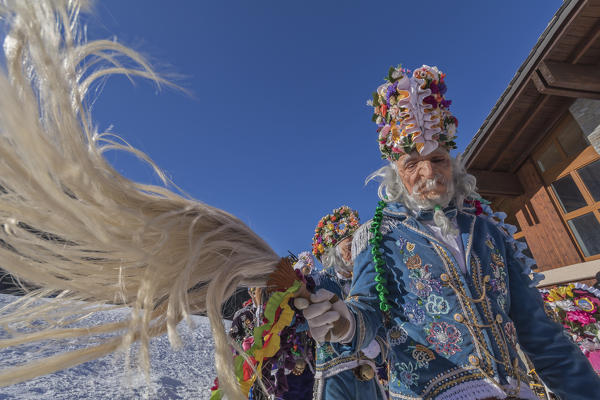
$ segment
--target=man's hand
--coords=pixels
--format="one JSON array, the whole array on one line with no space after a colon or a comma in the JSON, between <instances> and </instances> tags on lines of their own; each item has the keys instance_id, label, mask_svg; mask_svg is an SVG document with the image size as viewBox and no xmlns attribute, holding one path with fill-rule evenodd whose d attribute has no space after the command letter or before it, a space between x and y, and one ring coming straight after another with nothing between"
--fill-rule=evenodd
<instances>
[{"instance_id":1,"label":"man's hand","mask_svg":"<svg viewBox=\"0 0 600 400\"><path fill-rule=\"evenodd\" d=\"M347 343L351 341L354 335L355 324L354 323L354 318L343 301L341 300L333 293L324 289L319 289L315 294L311 294L310 298L310 302L302 298L295 299L294 304L296 308L301 309L309 325L311 334L316 341L321 342L336 342Z\"/></svg>"}]
</instances>

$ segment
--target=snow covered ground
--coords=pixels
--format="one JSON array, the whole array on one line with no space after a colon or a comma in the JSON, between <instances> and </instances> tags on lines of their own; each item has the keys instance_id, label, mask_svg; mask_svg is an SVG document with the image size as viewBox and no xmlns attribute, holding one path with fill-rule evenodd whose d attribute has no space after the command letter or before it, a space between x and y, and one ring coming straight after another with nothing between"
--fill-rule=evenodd
<instances>
[{"instance_id":1,"label":"snow covered ground","mask_svg":"<svg viewBox=\"0 0 600 400\"><path fill-rule=\"evenodd\" d=\"M0 400L11 399L54 399L108 399L113 400L146 398L151 399L208 399L210 395L210 388L216 375L214 367L214 347L207 318L193 316L196 327L192 330L185 324L180 324L183 346L179 351L172 350L166 336L156 337L151 343L152 366L150 387L139 373L127 379L122 367L122 357L112 355L63 371L22 383L0 389ZM0 350L0 369L8 365L19 363L34 353L49 354L66 347L78 348L79 343L56 342L56 347L34 347L4 350ZM95 319L115 321L123 314L118 311L105 311ZM13 300L13 296L0 294L0 308Z\"/></svg>"}]
</instances>

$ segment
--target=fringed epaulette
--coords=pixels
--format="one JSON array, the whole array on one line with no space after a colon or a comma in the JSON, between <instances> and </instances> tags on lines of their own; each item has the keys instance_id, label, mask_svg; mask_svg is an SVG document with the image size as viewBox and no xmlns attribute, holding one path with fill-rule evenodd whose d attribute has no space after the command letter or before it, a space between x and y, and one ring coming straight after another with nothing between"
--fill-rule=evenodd
<instances>
[{"instance_id":1,"label":"fringed epaulette","mask_svg":"<svg viewBox=\"0 0 600 400\"><path fill-rule=\"evenodd\" d=\"M372 220L370 220L360 226L353 236L352 247L352 258L353 260L369 246L369 240L373 238L373 235L370 231ZM381 235L386 235L398 226L402 222L398 219L384 215L383 218L380 229Z\"/></svg>"},{"instance_id":2,"label":"fringed epaulette","mask_svg":"<svg viewBox=\"0 0 600 400\"><path fill-rule=\"evenodd\" d=\"M369 239L372 238L372 234L369 230L371 226L372 220L370 220L365 223L361 225L353 235L352 243L351 254L353 260L363 251L365 250L368 244Z\"/></svg>"}]
</instances>

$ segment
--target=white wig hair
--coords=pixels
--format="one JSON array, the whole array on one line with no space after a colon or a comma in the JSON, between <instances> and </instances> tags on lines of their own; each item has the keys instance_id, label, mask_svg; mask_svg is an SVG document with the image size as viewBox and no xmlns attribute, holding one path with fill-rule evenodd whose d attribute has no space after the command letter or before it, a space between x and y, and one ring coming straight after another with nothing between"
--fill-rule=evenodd
<instances>
[{"instance_id":1,"label":"white wig hair","mask_svg":"<svg viewBox=\"0 0 600 400\"><path fill-rule=\"evenodd\" d=\"M448 190L447 194L434 201L417 199L414 193L410 193L402 181L398 172L396 164L392 162L385 166L375 171L366 178L365 183L375 180L379 180L378 194L379 198L387 202L398 202L402 204L412 212L416 213L421 210L431 210L437 205L444 207L453 202L459 210L462 209L464 200L471 198L478 198L476 183L476 178L467 172L463 162L461 156L455 158L451 156L452 176L452 182L447 183ZM458 234L452 223L441 209L434 210L433 221L439 227L444 235Z\"/></svg>"},{"instance_id":2,"label":"white wig hair","mask_svg":"<svg viewBox=\"0 0 600 400\"><path fill-rule=\"evenodd\" d=\"M244 400L235 376L231 346L238 348L225 334L221 306L238 286L265 287L270 274L275 271L280 259L267 243L235 216L160 186L144 185L123 177L104 159L104 152L111 150L126 151L149 163L168 186L167 178L148 157L114 134L98 131L91 116L89 96L106 77L117 74L151 79L159 85L166 84L138 53L112 40L84 41L85 30L80 24L80 12L89 8L86 0L5 0L0 4L5 68L0 68L0 255L1 267L19 282L24 282L27 295L0 309L0 349L17 348L24 351L22 363L0 365L0 387L10 385L92 360L118 350L128 350L137 342L136 358L141 369L147 373L150 366L149 344L151 337L166 333L175 347L180 341L176 325L193 313L206 313L210 319L215 345L215 363L221 387L229 400ZM59 354L29 354L25 349L59 341L79 340L83 348L62 347ZM94 317L110 308L123 308L123 318L116 322L107 322ZM84 328L77 325L83 320L92 322Z\"/></svg>"},{"instance_id":3,"label":"white wig hair","mask_svg":"<svg viewBox=\"0 0 600 400\"><path fill-rule=\"evenodd\" d=\"M346 262L343 258L341 254L341 248L338 246L334 246L326 249L321 259L322 264L326 269L333 268L335 272L345 275L352 273L353 267L353 262Z\"/></svg>"}]
</instances>

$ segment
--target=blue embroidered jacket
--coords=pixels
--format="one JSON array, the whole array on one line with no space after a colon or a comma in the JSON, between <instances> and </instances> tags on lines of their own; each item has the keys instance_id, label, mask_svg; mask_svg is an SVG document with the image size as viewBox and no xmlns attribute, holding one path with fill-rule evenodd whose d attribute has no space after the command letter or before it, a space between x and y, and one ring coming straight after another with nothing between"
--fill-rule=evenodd
<instances>
[{"instance_id":1,"label":"blue embroidered jacket","mask_svg":"<svg viewBox=\"0 0 600 400\"><path fill-rule=\"evenodd\" d=\"M316 376L326 378L345 370L354 368L359 364L359 360L362 362L372 361L365 357L358 354L351 346L335 343L324 342L317 345L316 370ZM317 290L323 288L335 294L341 299L345 299L349 292L351 280L344 280L335 275L336 272L322 271L313 275ZM385 349L381 337L376 337L380 344L381 348ZM381 361L381 357L377 357L377 361Z\"/></svg>"},{"instance_id":2,"label":"blue embroidered jacket","mask_svg":"<svg viewBox=\"0 0 600 400\"><path fill-rule=\"evenodd\" d=\"M526 369L518 357L516 343L529 356L543 381L563 399L591 399L600 397L600 380L584 356L565 336L560 326L550 320L544 312L542 298L524 270L505 234L491 220L474 214L474 210L465 208L457 213L456 218L464 247L467 273L463 274L449 249L434 236L399 203L389 203L385 209L380 231L383 235L380 248L386 262L388 298L392 308L386 323L379 306L368 231L370 224L366 224L355 234L353 246L356 254L353 285L347 303L356 320L356 331L352 345L356 350L365 347L383 327L391 348L388 356L390 397L398 399L473 399L520 394L520 389L527 386Z\"/></svg>"}]
</instances>

